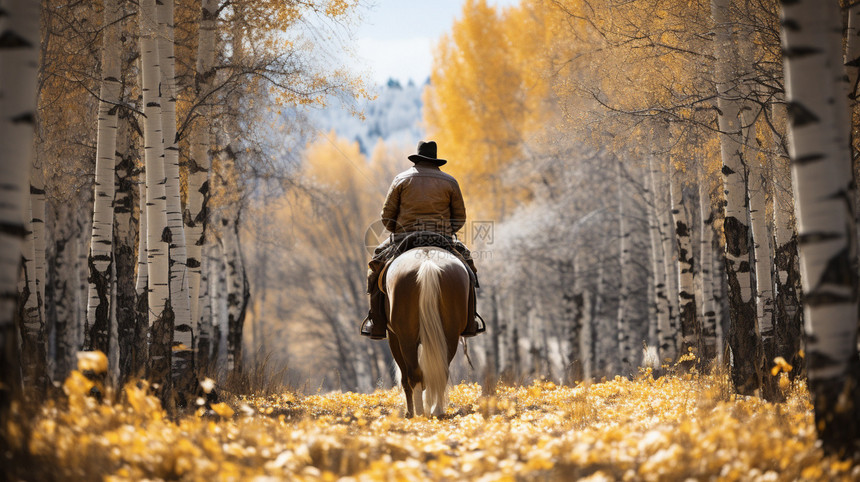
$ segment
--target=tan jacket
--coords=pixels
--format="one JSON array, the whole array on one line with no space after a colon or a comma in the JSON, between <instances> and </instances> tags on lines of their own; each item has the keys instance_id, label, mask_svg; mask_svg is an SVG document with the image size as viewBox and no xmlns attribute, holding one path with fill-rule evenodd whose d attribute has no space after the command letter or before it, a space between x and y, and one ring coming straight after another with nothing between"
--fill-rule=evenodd
<instances>
[{"instance_id":1,"label":"tan jacket","mask_svg":"<svg viewBox=\"0 0 860 482\"><path fill-rule=\"evenodd\" d=\"M381 215L384 226L391 232L398 233L417 231L431 231L451 236L462 228L466 219L466 212L462 195L458 183L453 177L432 164L419 162L413 167L396 176L388 192Z\"/></svg>"}]
</instances>

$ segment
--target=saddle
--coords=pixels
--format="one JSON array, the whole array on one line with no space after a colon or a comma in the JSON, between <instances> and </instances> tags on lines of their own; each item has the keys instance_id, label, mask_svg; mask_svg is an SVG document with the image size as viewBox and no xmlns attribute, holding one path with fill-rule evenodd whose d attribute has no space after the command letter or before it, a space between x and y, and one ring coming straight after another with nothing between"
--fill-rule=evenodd
<instances>
[{"instance_id":1,"label":"saddle","mask_svg":"<svg viewBox=\"0 0 860 482\"><path fill-rule=\"evenodd\" d=\"M470 276L470 285L467 316L467 320L481 319L476 334L484 332L486 328L482 318L476 312L476 289L479 285L476 273L470 268L470 264L459 251L456 242L450 237L434 232L419 231L394 235L391 244L376 257L384 261L384 265L380 271L377 282L379 294L376 298L378 305L374 310L384 322L384 326L388 325L388 314L385 308L385 301L387 297L384 290L387 271L392 262L399 256L412 249L422 247L438 247L449 252L462 262ZM464 336L474 336L470 334Z\"/></svg>"},{"instance_id":2,"label":"saddle","mask_svg":"<svg viewBox=\"0 0 860 482\"><path fill-rule=\"evenodd\" d=\"M476 273L470 268L468 262L458 249L458 243L452 238L448 236L433 232L425 231L411 232L392 235L392 241L387 248L380 253L377 257L385 262L385 264L380 272L378 284L381 291L383 287L383 279L389 265L400 255L412 249L422 247L437 247L446 250L452 254L463 263L470 275L471 283L475 287L479 287Z\"/></svg>"}]
</instances>

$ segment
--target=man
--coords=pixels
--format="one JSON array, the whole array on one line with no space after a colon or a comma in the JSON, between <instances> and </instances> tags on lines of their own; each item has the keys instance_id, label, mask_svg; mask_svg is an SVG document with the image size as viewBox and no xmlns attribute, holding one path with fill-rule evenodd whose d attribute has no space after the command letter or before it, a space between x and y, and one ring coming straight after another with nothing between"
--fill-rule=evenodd
<instances>
[{"instance_id":1,"label":"man","mask_svg":"<svg viewBox=\"0 0 860 482\"><path fill-rule=\"evenodd\" d=\"M368 293L370 297L370 310L361 327L361 334L378 340L386 337L386 319L384 297L377 285L380 272L392 253L392 239L396 243L410 233L421 232L432 232L444 236L449 244L463 259L474 273L476 270L468 250L462 242L453 239L454 235L462 228L466 220L466 213L462 195L456 179L438 168L448 161L437 158L437 144L433 141L418 143L417 153L408 157L414 166L395 177L386 197L381 216L385 228L393 234L376 248L373 259L369 262L368 281ZM475 320L470 319L462 336L474 336L480 331Z\"/></svg>"}]
</instances>

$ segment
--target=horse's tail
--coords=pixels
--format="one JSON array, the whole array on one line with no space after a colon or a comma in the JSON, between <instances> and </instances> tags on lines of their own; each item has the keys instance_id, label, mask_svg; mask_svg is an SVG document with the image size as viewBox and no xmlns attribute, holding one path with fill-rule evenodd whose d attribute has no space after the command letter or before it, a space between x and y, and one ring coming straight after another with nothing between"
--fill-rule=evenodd
<instances>
[{"instance_id":1,"label":"horse's tail","mask_svg":"<svg viewBox=\"0 0 860 482\"><path fill-rule=\"evenodd\" d=\"M431 407L444 407L447 393L448 369L448 361L447 344L440 312L440 281L442 270L430 257L422 261L417 274L417 279L419 290L419 324L421 347L419 354L419 364L423 377L423 387L426 391L424 399L426 411L430 412Z\"/></svg>"}]
</instances>

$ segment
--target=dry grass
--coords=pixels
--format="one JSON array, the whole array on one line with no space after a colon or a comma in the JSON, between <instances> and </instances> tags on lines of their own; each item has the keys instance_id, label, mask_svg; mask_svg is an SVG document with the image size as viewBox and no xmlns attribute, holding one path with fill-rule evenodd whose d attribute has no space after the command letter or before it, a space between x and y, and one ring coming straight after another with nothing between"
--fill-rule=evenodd
<instances>
[{"instance_id":1,"label":"dry grass","mask_svg":"<svg viewBox=\"0 0 860 482\"><path fill-rule=\"evenodd\" d=\"M729 394L725 376L675 375L654 380L646 370L635 380L620 378L602 383L565 387L542 381L524 387L498 384L488 396L477 383L452 386L449 411L442 419L403 419L403 397L400 390L303 396L291 392L237 397L214 407L219 416L206 415L204 409L171 422L145 387L128 386L121 403L98 402L88 395L92 383L76 371L63 387L69 397L65 403L46 402L34 419L25 423L11 418L3 429L4 439L19 463L2 465L8 478L97 480L182 479L190 480L243 479L266 475L277 479L416 480L498 480L517 479L568 480L587 477L591 480L799 480L860 479L860 466L825 457L816 445L811 411L805 386L785 386L787 401L779 405Z\"/></svg>"}]
</instances>

